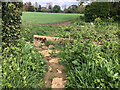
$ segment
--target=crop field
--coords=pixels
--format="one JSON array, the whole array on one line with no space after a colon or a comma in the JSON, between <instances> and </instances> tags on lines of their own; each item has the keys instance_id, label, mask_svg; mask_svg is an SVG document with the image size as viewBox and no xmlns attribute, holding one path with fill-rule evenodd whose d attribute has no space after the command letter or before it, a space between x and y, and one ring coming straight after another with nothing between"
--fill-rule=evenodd
<instances>
[{"instance_id":1,"label":"crop field","mask_svg":"<svg viewBox=\"0 0 120 90\"><path fill-rule=\"evenodd\" d=\"M62 22L71 20L76 19L74 18L81 16L79 15L84 15L82 14L70 14L56 13L46 13L32 12L23 12L22 20L25 21L36 23L51 23Z\"/></svg>"}]
</instances>

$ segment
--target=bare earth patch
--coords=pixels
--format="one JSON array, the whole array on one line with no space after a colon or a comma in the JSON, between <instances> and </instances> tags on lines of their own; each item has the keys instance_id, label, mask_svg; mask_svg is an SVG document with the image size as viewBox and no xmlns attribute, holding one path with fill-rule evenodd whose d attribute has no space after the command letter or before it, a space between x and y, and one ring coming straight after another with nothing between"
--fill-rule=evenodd
<instances>
[{"instance_id":1,"label":"bare earth patch","mask_svg":"<svg viewBox=\"0 0 120 90\"><path fill-rule=\"evenodd\" d=\"M54 23L50 23L40 24L41 25L51 25L54 26L52 25L57 26L65 26L71 23L73 21L67 21L63 22Z\"/></svg>"}]
</instances>

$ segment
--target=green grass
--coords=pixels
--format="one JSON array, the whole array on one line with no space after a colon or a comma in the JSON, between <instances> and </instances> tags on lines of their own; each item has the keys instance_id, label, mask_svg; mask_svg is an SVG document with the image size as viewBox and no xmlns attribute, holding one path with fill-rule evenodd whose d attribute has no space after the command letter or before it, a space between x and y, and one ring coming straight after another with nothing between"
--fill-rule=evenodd
<instances>
[{"instance_id":1,"label":"green grass","mask_svg":"<svg viewBox=\"0 0 120 90\"><path fill-rule=\"evenodd\" d=\"M82 14L71 14L57 13L47 13L33 12L23 12L22 19L24 21L35 23L51 23L62 22L72 20L80 16L80 15L84 15Z\"/></svg>"},{"instance_id":2,"label":"green grass","mask_svg":"<svg viewBox=\"0 0 120 90\"><path fill-rule=\"evenodd\" d=\"M33 40L33 36L35 35L48 36L54 36L60 28L57 26L41 25L32 23L24 22L23 21L21 31L22 37L23 37L27 40L25 41L29 41L32 42Z\"/></svg>"},{"instance_id":3,"label":"green grass","mask_svg":"<svg viewBox=\"0 0 120 90\"><path fill-rule=\"evenodd\" d=\"M120 86L120 43L119 44L120 40L119 35L120 30L118 27L118 23L114 22L113 23L109 22L104 22L101 24L96 25L95 21L94 24L95 26L78 19L80 21L76 21L75 24L68 26L65 27L58 32L63 32L57 34L61 36L62 37L67 37L74 38L73 42L72 44L68 42L68 43L65 44L64 49L60 53L60 62L65 65L66 65L67 70L67 78L65 78L69 81L66 84L66 88L119 88ZM101 43L104 42L103 44Z\"/></svg>"},{"instance_id":4,"label":"green grass","mask_svg":"<svg viewBox=\"0 0 120 90\"><path fill-rule=\"evenodd\" d=\"M48 23L61 22L70 20L74 21L75 19L76 18L77 18L81 15L83 14L70 14L54 13L47 13L31 12L23 12L22 21L22 27L21 32L22 30L22 36L27 39L25 40L28 41L32 42L33 40L33 35L49 36L54 36L56 37L60 35L57 35L58 31L61 31L61 27L57 26L44 25L40 25L40 23Z\"/></svg>"},{"instance_id":5,"label":"green grass","mask_svg":"<svg viewBox=\"0 0 120 90\"><path fill-rule=\"evenodd\" d=\"M78 18L77 20L73 19L71 24L63 27L44 25L46 26L39 25L39 22L35 21L31 22L27 21L28 22L23 22L23 37L24 37L29 41L33 41L33 35L55 36L57 37L70 38L74 39L75 40L59 43L61 42L53 42L54 46L53 50L57 50L61 51L60 53L55 56L59 57L60 64L66 65L67 78L65 78L69 81L66 83L66 88L116 88L120 87L120 48L120 43L119 45L120 40L119 35L120 37L120 31L118 27L118 23L114 22L115 23L109 22L103 22L101 25L100 23L96 24L95 21L93 26L91 23L87 23L81 20L84 20L84 18ZM48 46L52 42L47 42ZM53 17L58 14L53 14L52 18ZM33 14L34 16L34 13L32 13L31 14L31 18ZM40 18L37 20L41 20L44 18L40 19ZM45 20L50 20L45 18ZM41 13L39 14L43 14L45 13ZM61 14L59 15L63 15L65 14ZM52 78L53 77L49 78L52 79Z\"/></svg>"}]
</instances>

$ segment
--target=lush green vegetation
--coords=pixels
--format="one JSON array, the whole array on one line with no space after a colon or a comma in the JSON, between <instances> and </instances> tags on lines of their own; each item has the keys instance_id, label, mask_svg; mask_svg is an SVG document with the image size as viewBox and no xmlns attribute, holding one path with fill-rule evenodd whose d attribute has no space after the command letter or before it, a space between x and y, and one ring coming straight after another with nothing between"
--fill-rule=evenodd
<instances>
[{"instance_id":1,"label":"lush green vegetation","mask_svg":"<svg viewBox=\"0 0 120 90\"><path fill-rule=\"evenodd\" d=\"M85 11L85 21L90 21L88 22L93 21L95 20L93 19L97 19L95 18L99 17L103 20L109 19L110 18L114 20L118 20L119 22L118 18L119 18L120 7L119 6L119 2L92 2L91 4L86 6Z\"/></svg>"},{"instance_id":2,"label":"lush green vegetation","mask_svg":"<svg viewBox=\"0 0 120 90\"><path fill-rule=\"evenodd\" d=\"M93 24L89 23L85 23L84 21L79 21L76 23L67 27L64 28L59 31L64 33L58 34L62 37L68 37L75 40L73 40L71 41L66 43L64 48L62 51L61 56L62 58L63 59L59 60L65 64L67 68L68 76L67 78L69 81L66 85L67 88L116 88L120 87L120 43L119 44L120 40L119 35L120 31L118 28L118 23L102 22L102 25L100 19L96 19L94 23ZM96 23L97 21L97 25Z\"/></svg>"},{"instance_id":3,"label":"lush green vegetation","mask_svg":"<svg viewBox=\"0 0 120 90\"><path fill-rule=\"evenodd\" d=\"M45 25L41 25L38 23L48 23L57 22L61 22L69 20L72 20L80 16L81 15L82 17L82 14L64 14L58 13L60 14L52 13L39 13L33 12L35 13L29 12L25 12L24 14L23 12L22 21L23 21L22 26L22 32L23 30L22 35L29 43L29 41L32 42L33 40L33 35L37 35L48 36L56 36L56 32L62 28L59 28L59 26L51 26L47 25L43 26Z\"/></svg>"},{"instance_id":4,"label":"lush green vegetation","mask_svg":"<svg viewBox=\"0 0 120 90\"><path fill-rule=\"evenodd\" d=\"M38 88L43 87L44 84L43 79L44 74L46 70L46 64L44 58L44 56L31 44L26 43L23 39L19 45L21 45L21 50L20 48L11 46L12 47L6 47L8 48L4 49L3 54L4 55L2 59L3 63L2 72L3 70L2 84L3 88L12 88L10 87L15 88ZM9 53L12 52L15 51L14 53Z\"/></svg>"},{"instance_id":5,"label":"lush green vegetation","mask_svg":"<svg viewBox=\"0 0 120 90\"><path fill-rule=\"evenodd\" d=\"M52 50L57 49L61 50L61 53L58 54L60 58L61 63L65 65L67 73L67 78L68 82L66 84L66 88L120 88L120 30L117 23L112 19L107 19L106 22L102 21L100 17L92 18L93 23L88 23L84 22L84 18L79 16L81 14L64 14L58 13L60 14L50 13L40 13L24 12L22 18L22 27L20 30L21 17L20 19L21 13L19 12L19 8L15 8L20 6L21 8L22 4L14 3L9 3L8 6L5 2L2 7L3 13L3 40L3 45L2 52L3 50L2 59L2 87L5 88L11 87L14 88L34 88L43 87L44 83L43 78L46 68L45 61L43 55L34 47L32 43L25 43L33 41L33 35L55 36L59 37L68 38L72 40L63 42L62 41L54 42L49 41L45 42L46 47L51 44L55 45ZM45 23L62 22L69 20L74 20L70 25L62 27L54 26L43 26L39 23ZM52 51L51 55L55 54ZM51 76L50 80L53 78Z\"/></svg>"},{"instance_id":6,"label":"lush green vegetation","mask_svg":"<svg viewBox=\"0 0 120 90\"><path fill-rule=\"evenodd\" d=\"M45 25L34 24L34 22L32 23L24 22L22 25L22 34L21 35L27 40L25 41L32 42L33 40L33 36L36 35L49 36L53 36L56 32L56 31L60 29L58 26L51 26L47 25L43 26Z\"/></svg>"},{"instance_id":7,"label":"lush green vegetation","mask_svg":"<svg viewBox=\"0 0 120 90\"><path fill-rule=\"evenodd\" d=\"M32 44L28 43L26 43L25 38L22 37L20 32L22 32L20 28L21 20L21 14L23 14L19 11L21 11L22 3L17 3L13 2L15 3L3 3L2 10L2 34L3 32L2 41L2 48L1 47L0 49L2 49L2 84L2 88L36 88L41 87L44 85L43 78L44 74L46 70L46 66L45 62L44 57Z\"/></svg>"},{"instance_id":8,"label":"lush green vegetation","mask_svg":"<svg viewBox=\"0 0 120 90\"><path fill-rule=\"evenodd\" d=\"M22 20L26 22L29 22L37 24L38 23L51 23L62 22L71 20L75 19L75 18L80 16L81 15L83 14L69 14L55 13L46 13L32 12L23 12Z\"/></svg>"},{"instance_id":9,"label":"lush green vegetation","mask_svg":"<svg viewBox=\"0 0 120 90\"><path fill-rule=\"evenodd\" d=\"M61 50L61 53L58 55L61 57L60 61L66 65L67 69L67 74L68 74L67 78L68 82L66 85L67 88L112 88L116 88L120 87L120 48L119 50L120 46L120 40L119 36L120 31L118 27L118 23L114 22L112 21L114 20L109 19L105 22L100 19L102 18L96 18L94 21L94 23L87 23L83 21L84 18L82 17L80 18L78 18L71 23L70 25L62 27L52 26L40 26L35 29L34 29L35 27L32 23L33 27L28 24L30 26L26 27L30 29L26 30L26 31L30 32L25 34L28 36L31 31L31 36L30 36L32 39L32 34L37 34L37 28L39 28L38 33L40 35L44 35L57 36L66 38L70 38L72 40L65 42L55 42L51 43L55 45L56 46L52 49L57 49ZM45 43L49 44L48 42ZM49 30L46 29L49 28ZM53 29L54 27L54 31Z\"/></svg>"}]
</instances>

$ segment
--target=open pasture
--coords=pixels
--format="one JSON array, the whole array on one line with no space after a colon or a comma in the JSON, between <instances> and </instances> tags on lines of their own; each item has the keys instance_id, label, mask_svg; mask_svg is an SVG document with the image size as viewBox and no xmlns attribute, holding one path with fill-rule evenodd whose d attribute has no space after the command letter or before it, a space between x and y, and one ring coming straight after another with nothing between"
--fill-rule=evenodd
<instances>
[{"instance_id":1,"label":"open pasture","mask_svg":"<svg viewBox=\"0 0 120 90\"><path fill-rule=\"evenodd\" d=\"M22 19L24 21L34 23L41 23L39 24L44 23L54 23L67 21L72 20L80 16L80 15L84 15L82 14L71 14L57 13L47 13L33 12L23 12Z\"/></svg>"}]
</instances>

